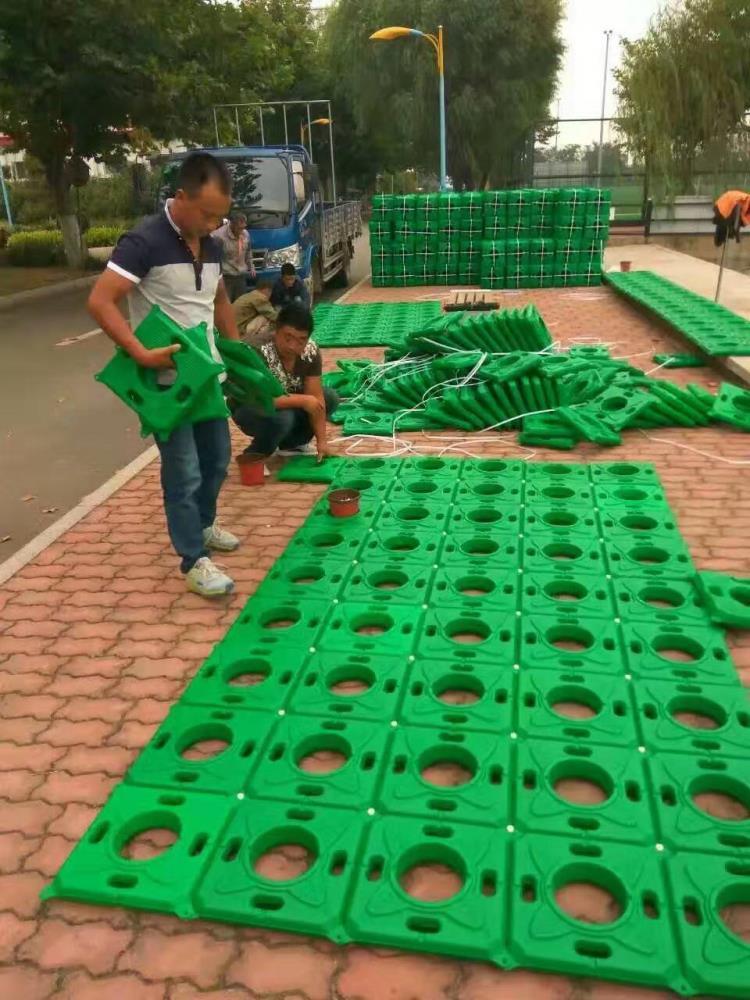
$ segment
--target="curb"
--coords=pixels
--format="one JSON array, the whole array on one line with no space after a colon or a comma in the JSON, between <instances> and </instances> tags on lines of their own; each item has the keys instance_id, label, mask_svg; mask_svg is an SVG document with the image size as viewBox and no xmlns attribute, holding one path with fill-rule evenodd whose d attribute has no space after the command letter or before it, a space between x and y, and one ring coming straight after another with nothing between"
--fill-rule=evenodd
<instances>
[{"instance_id":1,"label":"curb","mask_svg":"<svg viewBox=\"0 0 750 1000\"><path fill-rule=\"evenodd\" d=\"M68 281L64 281L17 293L0 297L0 312L10 309L16 306L48 299L62 292L86 287L94 283L99 276L99 271L90 276L86 276Z\"/></svg>"},{"instance_id":2,"label":"curb","mask_svg":"<svg viewBox=\"0 0 750 1000\"><path fill-rule=\"evenodd\" d=\"M156 446L151 446L115 474L101 486L83 498L77 505L39 534L0 565L0 586L6 582L40 553L133 478L154 460L159 452Z\"/></svg>"}]
</instances>

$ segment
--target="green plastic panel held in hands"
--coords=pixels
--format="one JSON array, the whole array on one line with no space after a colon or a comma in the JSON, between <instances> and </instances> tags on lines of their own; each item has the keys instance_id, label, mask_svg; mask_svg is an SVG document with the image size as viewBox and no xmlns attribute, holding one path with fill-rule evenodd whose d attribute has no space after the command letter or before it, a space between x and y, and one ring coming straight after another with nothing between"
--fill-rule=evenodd
<instances>
[{"instance_id":1,"label":"green plastic panel held in hands","mask_svg":"<svg viewBox=\"0 0 750 1000\"><path fill-rule=\"evenodd\" d=\"M332 518L323 496L141 752L43 895L99 904L126 906L391 948L395 947L674 991L681 994L750 998L750 952L735 911L750 904L750 708L717 620L738 625L747 609L747 581L695 571L653 466L636 463L525 462L414 457L331 460L319 481L361 490L361 512L348 520ZM497 225L546 218L527 196L497 201ZM471 218L464 201L428 202L442 209L439 235ZM586 208L571 202L560 210L570 223L587 218ZM405 233L414 204L401 199L401 231ZM452 895L425 898L424 892L450 884ZM587 904L607 893L608 903L594 915ZM305 480L310 462L289 463ZM539 391L529 377L522 391Z\"/></svg>"}]
</instances>

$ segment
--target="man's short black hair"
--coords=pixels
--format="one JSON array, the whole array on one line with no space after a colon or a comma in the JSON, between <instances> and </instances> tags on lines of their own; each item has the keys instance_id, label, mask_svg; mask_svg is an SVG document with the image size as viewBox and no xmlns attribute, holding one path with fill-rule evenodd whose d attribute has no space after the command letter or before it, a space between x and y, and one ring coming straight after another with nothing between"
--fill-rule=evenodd
<instances>
[{"instance_id":1,"label":"man's short black hair","mask_svg":"<svg viewBox=\"0 0 750 1000\"><path fill-rule=\"evenodd\" d=\"M281 265L281 276L292 276L296 275L296 270L294 265L290 262L287 262Z\"/></svg>"},{"instance_id":2,"label":"man's short black hair","mask_svg":"<svg viewBox=\"0 0 750 1000\"><path fill-rule=\"evenodd\" d=\"M247 222L247 215L242 211L234 209L230 212L229 217L230 222L240 221Z\"/></svg>"},{"instance_id":3,"label":"man's short black hair","mask_svg":"<svg viewBox=\"0 0 750 1000\"><path fill-rule=\"evenodd\" d=\"M206 152L192 152L181 162L177 179L176 188L185 190L187 194L193 197L208 183L216 183L222 192L227 195L231 194L232 180L230 172L225 162Z\"/></svg>"},{"instance_id":4,"label":"man's short black hair","mask_svg":"<svg viewBox=\"0 0 750 1000\"><path fill-rule=\"evenodd\" d=\"M313 316L310 310L300 303L293 302L282 307L278 314L276 324L278 328L285 326L289 326L301 332L306 332L308 336L312 335L314 324Z\"/></svg>"},{"instance_id":5,"label":"man's short black hair","mask_svg":"<svg viewBox=\"0 0 750 1000\"><path fill-rule=\"evenodd\" d=\"M257 290L265 290L272 289L274 283L269 279L265 278L261 278L256 281L255 288Z\"/></svg>"}]
</instances>

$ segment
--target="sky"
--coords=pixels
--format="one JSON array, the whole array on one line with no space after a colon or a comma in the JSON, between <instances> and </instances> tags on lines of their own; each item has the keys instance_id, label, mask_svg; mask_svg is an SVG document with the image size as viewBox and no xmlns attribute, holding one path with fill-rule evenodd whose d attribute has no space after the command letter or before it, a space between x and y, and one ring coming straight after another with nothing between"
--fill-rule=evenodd
<instances>
[{"instance_id":1,"label":"sky","mask_svg":"<svg viewBox=\"0 0 750 1000\"><path fill-rule=\"evenodd\" d=\"M614 83L611 71L619 62L621 37L638 38L644 33L651 18L664 3L658 0L566 0L566 18L561 29L566 47L558 88L561 118L591 118L600 116L604 64L605 30L612 29L605 117L616 113L616 101L613 91ZM561 126L559 143L598 141L598 126L592 124L587 126ZM331 0L312 0L313 8L322 8L330 5ZM557 98L549 110L554 117L557 113Z\"/></svg>"}]
</instances>

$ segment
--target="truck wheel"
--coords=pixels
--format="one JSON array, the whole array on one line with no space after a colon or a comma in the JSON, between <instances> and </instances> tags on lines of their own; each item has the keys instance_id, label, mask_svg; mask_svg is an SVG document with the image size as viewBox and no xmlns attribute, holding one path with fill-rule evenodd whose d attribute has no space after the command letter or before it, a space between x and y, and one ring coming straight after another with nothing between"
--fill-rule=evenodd
<instances>
[{"instance_id":1,"label":"truck wheel","mask_svg":"<svg viewBox=\"0 0 750 1000\"><path fill-rule=\"evenodd\" d=\"M329 282L330 286L338 288L347 288L350 283L350 276L349 272L350 268L350 259L348 254L341 269L340 269Z\"/></svg>"},{"instance_id":2,"label":"truck wheel","mask_svg":"<svg viewBox=\"0 0 750 1000\"><path fill-rule=\"evenodd\" d=\"M323 293L323 280L322 267L319 256L313 260L311 269L312 281L312 292L315 299Z\"/></svg>"}]
</instances>

